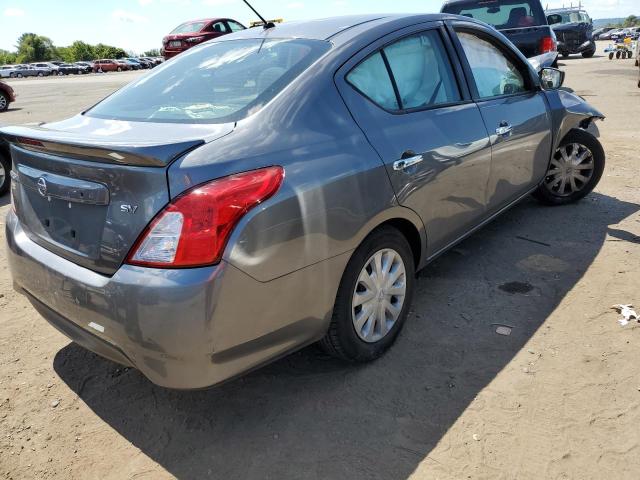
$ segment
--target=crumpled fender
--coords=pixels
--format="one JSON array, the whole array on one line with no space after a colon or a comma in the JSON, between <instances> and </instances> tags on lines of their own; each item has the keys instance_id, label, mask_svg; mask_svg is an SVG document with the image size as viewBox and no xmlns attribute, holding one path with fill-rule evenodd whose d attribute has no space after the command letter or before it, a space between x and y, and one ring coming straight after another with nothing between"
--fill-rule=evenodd
<instances>
[{"instance_id":1,"label":"crumpled fender","mask_svg":"<svg viewBox=\"0 0 640 480\"><path fill-rule=\"evenodd\" d=\"M582 98L568 89L558 89L560 90L545 91L550 107L554 136L554 142L552 151L556 150L560 142L571 129L578 128L587 129L592 125L594 120L605 120L605 115L595 108ZM597 137L597 128L595 131Z\"/></svg>"}]
</instances>

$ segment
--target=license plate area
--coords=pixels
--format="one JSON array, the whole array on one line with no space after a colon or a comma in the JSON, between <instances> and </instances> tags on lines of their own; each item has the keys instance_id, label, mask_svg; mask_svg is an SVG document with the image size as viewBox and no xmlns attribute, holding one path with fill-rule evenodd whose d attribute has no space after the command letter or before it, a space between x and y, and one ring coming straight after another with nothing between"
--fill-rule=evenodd
<instances>
[{"instance_id":1,"label":"license plate area","mask_svg":"<svg viewBox=\"0 0 640 480\"><path fill-rule=\"evenodd\" d=\"M169 42L169 46L175 48L179 48L182 46L182 42L179 40L174 40Z\"/></svg>"},{"instance_id":2,"label":"license plate area","mask_svg":"<svg viewBox=\"0 0 640 480\"><path fill-rule=\"evenodd\" d=\"M14 180L18 185L15 201L19 218L30 238L39 243L44 242L55 247L69 251L76 255L92 260L98 259L100 255L100 240L106 219L109 201L109 191L106 186L99 183L64 176L19 164Z\"/></svg>"}]
</instances>

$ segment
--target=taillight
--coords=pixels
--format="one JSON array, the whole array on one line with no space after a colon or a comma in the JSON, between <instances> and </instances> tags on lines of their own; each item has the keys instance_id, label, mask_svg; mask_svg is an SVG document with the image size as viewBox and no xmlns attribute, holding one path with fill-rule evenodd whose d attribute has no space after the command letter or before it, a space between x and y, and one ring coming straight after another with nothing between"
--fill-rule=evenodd
<instances>
[{"instance_id":1,"label":"taillight","mask_svg":"<svg viewBox=\"0 0 640 480\"><path fill-rule=\"evenodd\" d=\"M544 53L552 52L557 50L557 46L556 42L553 37L549 36L545 37L543 37L541 41L540 48L541 52Z\"/></svg>"},{"instance_id":2,"label":"taillight","mask_svg":"<svg viewBox=\"0 0 640 480\"><path fill-rule=\"evenodd\" d=\"M196 187L179 196L160 212L143 233L134 246L127 260L128 264L160 268L193 267L211 265L219 262L231 232L240 219L250 210L275 194L281 185L284 177L283 167L275 166L221 178Z\"/></svg>"}]
</instances>

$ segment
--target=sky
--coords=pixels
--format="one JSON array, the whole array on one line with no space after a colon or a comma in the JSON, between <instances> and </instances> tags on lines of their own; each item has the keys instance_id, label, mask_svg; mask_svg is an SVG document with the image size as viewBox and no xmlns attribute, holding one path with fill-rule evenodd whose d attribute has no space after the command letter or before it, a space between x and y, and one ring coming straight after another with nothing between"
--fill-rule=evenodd
<instances>
[{"instance_id":1,"label":"sky","mask_svg":"<svg viewBox=\"0 0 640 480\"><path fill-rule=\"evenodd\" d=\"M17 38L23 33L31 32L50 37L56 46L67 46L77 39L94 44L100 42L140 53L148 49L161 47L161 38L182 22L193 19L219 16L233 18L245 24L257 19L241 0L0 0L0 49L14 51ZM252 4L264 17L294 20L363 13L410 12L430 13L439 11L443 0L253 0ZM592 18L624 17L633 14L640 15L640 0L582 0L583 4ZM545 7L568 5L571 1L542 0Z\"/></svg>"}]
</instances>

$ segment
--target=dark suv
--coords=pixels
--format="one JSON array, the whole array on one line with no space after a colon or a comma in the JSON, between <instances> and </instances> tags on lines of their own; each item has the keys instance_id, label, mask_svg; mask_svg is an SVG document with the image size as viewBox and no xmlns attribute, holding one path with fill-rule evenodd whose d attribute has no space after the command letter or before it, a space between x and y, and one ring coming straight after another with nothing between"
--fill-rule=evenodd
<instances>
[{"instance_id":1,"label":"dark suv","mask_svg":"<svg viewBox=\"0 0 640 480\"><path fill-rule=\"evenodd\" d=\"M539 0L447 0L442 8L442 12L460 15L479 20L492 26L506 36L528 59L537 70L550 66L557 66L557 48L555 35L548 24L543 8Z\"/></svg>"},{"instance_id":2,"label":"dark suv","mask_svg":"<svg viewBox=\"0 0 640 480\"><path fill-rule=\"evenodd\" d=\"M592 21L588 14L584 10L577 8L560 8L546 11L547 19L549 24L556 34L559 53L565 58L572 54L581 54L586 58L592 57L596 51L596 46L593 36L593 28Z\"/></svg>"},{"instance_id":3,"label":"dark suv","mask_svg":"<svg viewBox=\"0 0 640 480\"><path fill-rule=\"evenodd\" d=\"M231 19L221 18L213 18L186 22L178 26L168 35L163 38L162 56L167 60L192 47L205 41L227 34L246 29L241 23Z\"/></svg>"}]
</instances>

